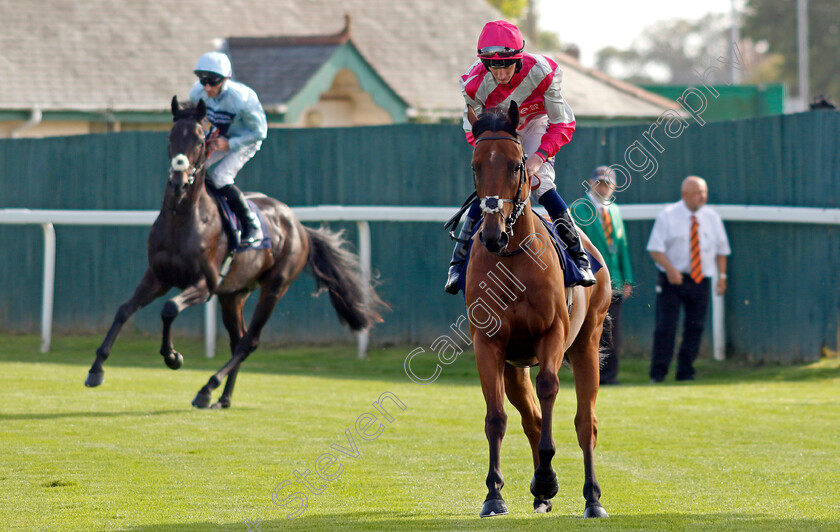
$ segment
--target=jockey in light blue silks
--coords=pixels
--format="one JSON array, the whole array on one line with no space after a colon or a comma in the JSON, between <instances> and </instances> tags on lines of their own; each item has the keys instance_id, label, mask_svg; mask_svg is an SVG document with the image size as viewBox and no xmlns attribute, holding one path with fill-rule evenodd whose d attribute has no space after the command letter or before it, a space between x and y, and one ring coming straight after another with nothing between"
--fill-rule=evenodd
<instances>
[{"instance_id":1,"label":"jockey in light blue silks","mask_svg":"<svg viewBox=\"0 0 840 532\"><path fill-rule=\"evenodd\" d=\"M224 196L233 211L244 227L240 244L247 246L262 241L264 237L256 215L249 207L242 193L234 184L235 177L244 164L256 154L267 134L267 122L265 113L255 92L248 86L230 79L232 71L230 60L226 55L218 52L208 52L199 58L194 71L198 79L188 95L193 103L203 99L207 108L207 119L212 127L208 131L206 144L208 156L207 163L208 182Z\"/></svg>"}]
</instances>

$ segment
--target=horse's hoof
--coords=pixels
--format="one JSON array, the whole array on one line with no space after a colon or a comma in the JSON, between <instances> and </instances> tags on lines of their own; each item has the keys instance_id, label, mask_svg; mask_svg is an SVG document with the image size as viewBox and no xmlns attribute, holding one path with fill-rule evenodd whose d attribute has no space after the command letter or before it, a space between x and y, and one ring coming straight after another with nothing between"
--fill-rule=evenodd
<instances>
[{"instance_id":1,"label":"horse's hoof","mask_svg":"<svg viewBox=\"0 0 840 532\"><path fill-rule=\"evenodd\" d=\"M530 485L530 491L536 498L541 499L550 500L557 494L559 487L556 474L551 470L550 476L545 475L541 475L535 472Z\"/></svg>"},{"instance_id":2,"label":"horse's hoof","mask_svg":"<svg viewBox=\"0 0 840 532\"><path fill-rule=\"evenodd\" d=\"M607 513L603 507L599 504L594 505L586 507L583 516L585 518L605 518L609 517Z\"/></svg>"},{"instance_id":3,"label":"horse's hoof","mask_svg":"<svg viewBox=\"0 0 840 532\"><path fill-rule=\"evenodd\" d=\"M534 513L546 513L551 511L553 506L551 500L547 500L539 498L534 498Z\"/></svg>"},{"instance_id":4,"label":"horse's hoof","mask_svg":"<svg viewBox=\"0 0 840 532\"><path fill-rule=\"evenodd\" d=\"M179 352L174 352L164 357L165 364L171 369L175 370L179 369L183 363L183 357Z\"/></svg>"},{"instance_id":5,"label":"horse's hoof","mask_svg":"<svg viewBox=\"0 0 840 532\"><path fill-rule=\"evenodd\" d=\"M230 402L220 400L220 401L214 403L209 407L212 409L226 409L231 407Z\"/></svg>"},{"instance_id":6,"label":"horse's hoof","mask_svg":"<svg viewBox=\"0 0 840 532\"><path fill-rule=\"evenodd\" d=\"M104 372L100 372L96 373L92 372L89 372L87 377L85 381L85 387L96 387L102 384L104 380Z\"/></svg>"},{"instance_id":7,"label":"horse's hoof","mask_svg":"<svg viewBox=\"0 0 840 532\"><path fill-rule=\"evenodd\" d=\"M480 515L481 518L504 515L508 515L508 510L503 499L489 499L484 502Z\"/></svg>"},{"instance_id":8,"label":"horse's hoof","mask_svg":"<svg viewBox=\"0 0 840 532\"><path fill-rule=\"evenodd\" d=\"M204 393L200 391L195 397L192 402L192 406L197 408L204 409L209 407L212 399L210 393Z\"/></svg>"}]
</instances>

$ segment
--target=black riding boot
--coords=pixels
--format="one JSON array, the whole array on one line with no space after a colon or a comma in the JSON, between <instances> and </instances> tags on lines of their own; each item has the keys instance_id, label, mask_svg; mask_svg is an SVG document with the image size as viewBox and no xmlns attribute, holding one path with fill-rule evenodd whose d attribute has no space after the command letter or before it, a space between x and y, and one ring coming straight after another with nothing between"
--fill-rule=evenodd
<instances>
[{"instance_id":1,"label":"black riding boot","mask_svg":"<svg viewBox=\"0 0 840 532\"><path fill-rule=\"evenodd\" d=\"M243 228L240 245L243 246L248 246L262 241L264 237L256 214L250 208L243 194L236 186L231 184L218 189L221 194L225 197L229 205L242 224Z\"/></svg>"},{"instance_id":2,"label":"black riding boot","mask_svg":"<svg viewBox=\"0 0 840 532\"><path fill-rule=\"evenodd\" d=\"M552 217L553 225L559 237L566 246L568 252L582 274L582 280L574 284L585 287L594 285L596 281L591 269L588 257L586 252L581 245L581 240L575 225L571 217L569 209L565 209L556 217Z\"/></svg>"},{"instance_id":3,"label":"black riding boot","mask_svg":"<svg viewBox=\"0 0 840 532\"><path fill-rule=\"evenodd\" d=\"M466 215L460 232L456 242L452 257L448 274L448 278L444 289L446 293L454 294L458 294L458 282L462 265L466 259L467 245L474 229L477 219L470 216L473 210L472 208Z\"/></svg>"}]
</instances>

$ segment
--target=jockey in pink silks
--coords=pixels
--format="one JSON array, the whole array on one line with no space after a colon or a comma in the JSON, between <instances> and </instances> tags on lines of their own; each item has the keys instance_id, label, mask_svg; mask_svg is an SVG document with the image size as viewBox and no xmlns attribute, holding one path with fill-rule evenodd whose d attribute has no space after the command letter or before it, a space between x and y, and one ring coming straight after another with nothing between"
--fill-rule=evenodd
<instances>
[{"instance_id":1,"label":"jockey in pink silks","mask_svg":"<svg viewBox=\"0 0 840 532\"><path fill-rule=\"evenodd\" d=\"M525 169L531 181L531 197L542 205L551 217L555 230L582 274L582 280L575 284L589 287L595 283L587 255L582 245L568 207L555 188L554 156L562 146L570 141L575 129L575 116L560 92L562 72L556 63L548 57L524 52L524 40L520 31L515 25L505 21L493 21L485 25L478 39L478 58L461 78L461 87L465 102L463 125L468 143L476 145L466 113L470 106L478 116L486 109L498 107L506 109L512 100L518 104L521 118L518 133L526 158ZM457 283L467 250L467 244L482 210L477 199L466 214L450 265L445 291L454 294L458 291Z\"/></svg>"}]
</instances>

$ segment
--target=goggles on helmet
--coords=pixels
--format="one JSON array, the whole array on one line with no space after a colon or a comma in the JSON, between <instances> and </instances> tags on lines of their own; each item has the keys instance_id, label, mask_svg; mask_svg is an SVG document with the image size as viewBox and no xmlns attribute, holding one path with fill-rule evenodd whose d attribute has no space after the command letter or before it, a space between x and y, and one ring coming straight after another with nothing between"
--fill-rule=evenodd
<instances>
[{"instance_id":1,"label":"goggles on helmet","mask_svg":"<svg viewBox=\"0 0 840 532\"><path fill-rule=\"evenodd\" d=\"M201 72L197 74L200 83L203 86L216 86L220 84L225 78L215 73L205 72Z\"/></svg>"},{"instance_id":2,"label":"goggles on helmet","mask_svg":"<svg viewBox=\"0 0 840 532\"><path fill-rule=\"evenodd\" d=\"M494 59L515 58L523 53L523 48L517 49L513 49L503 46L488 46L483 48L478 49L478 56L484 59Z\"/></svg>"}]
</instances>

